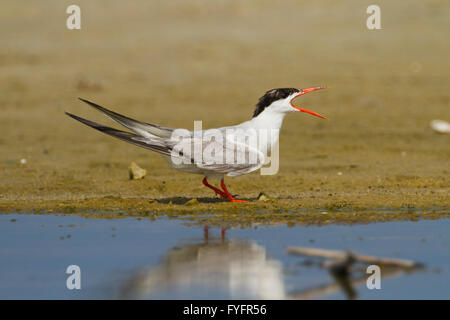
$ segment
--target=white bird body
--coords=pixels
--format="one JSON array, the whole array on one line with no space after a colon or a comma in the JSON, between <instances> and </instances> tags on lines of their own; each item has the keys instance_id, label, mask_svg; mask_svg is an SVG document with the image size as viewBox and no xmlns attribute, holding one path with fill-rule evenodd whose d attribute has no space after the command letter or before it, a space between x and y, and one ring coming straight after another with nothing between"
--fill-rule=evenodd
<instances>
[{"instance_id":1,"label":"white bird body","mask_svg":"<svg viewBox=\"0 0 450 320\"><path fill-rule=\"evenodd\" d=\"M234 126L230 126L213 129L189 131L191 130L169 128L138 121L116 113L86 100L79 99L104 113L113 120L129 129L135 133L122 131L101 125L68 113L71 117L93 128L120 139L162 154L168 163L175 169L186 172L204 175L203 183L221 196L235 202L240 202L244 200L236 200L227 190L223 180L224 175L235 176L249 173L259 169L268 162L268 156L278 142L283 120L287 113L298 111L309 113L327 119L314 112L292 105L292 100L306 93L324 88L324 86L300 90L293 88L274 89L267 92L259 101L252 119ZM207 178L220 178L223 191L208 184Z\"/></svg>"}]
</instances>

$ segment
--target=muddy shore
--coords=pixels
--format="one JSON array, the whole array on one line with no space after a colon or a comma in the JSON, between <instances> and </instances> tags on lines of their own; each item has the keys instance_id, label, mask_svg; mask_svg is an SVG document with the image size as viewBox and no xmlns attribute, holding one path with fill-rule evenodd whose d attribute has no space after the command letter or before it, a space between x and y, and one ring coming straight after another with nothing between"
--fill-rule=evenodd
<instances>
[{"instance_id":1,"label":"muddy shore","mask_svg":"<svg viewBox=\"0 0 450 320\"><path fill-rule=\"evenodd\" d=\"M435 133L428 124L434 119L449 120L450 46L448 40L450 5L444 1L396 3L382 2L383 30L369 32L365 27L365 5L357 1L337 4L331 1L304 4L288 1L284 7L267 1L246 3L229 1L218 4L136 1L133 7L114 0L106 12L99 3L79 1L85 17L81 31L70 31L65 28L65 6L49 1L24 6L14 0L0 3L0 111L0 212L44 212L104 215L121 213L139 216L166 216L213 223L295 223L362 222L447 217L450 213L450 135ZM192 129L194 120L202 119L204 128L235 124L249 119L259 97L268 89L279 87L308 87L327 84L329 89L304 96L296 103L331 118L328 122L302 113L286 116L280 139L280 170L276 176L262 176L257 172L237 178L226 178L229 190L240 198L253 200L246 204L221 202L202 185L200 176L175 172L156 154L103 135L76 122L64 115L65 110L98 122L117 127L111 121L79 101L77 97L86 98L136 119L165 126ZM128 166L134 161L148 172L143 180L128 180ZM255 200L262 191L274 199L266 202ZM199 203L185 204L195 198Z\"/></svg>"}]
</instances>

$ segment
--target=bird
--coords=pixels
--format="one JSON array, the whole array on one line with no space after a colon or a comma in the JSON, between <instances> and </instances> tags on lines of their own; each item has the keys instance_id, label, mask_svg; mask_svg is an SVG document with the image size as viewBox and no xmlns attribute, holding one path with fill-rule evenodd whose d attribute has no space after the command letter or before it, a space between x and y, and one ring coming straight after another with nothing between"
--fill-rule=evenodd
<instances>
[{"instance_id":1,"label":"bird","mask_svg":"<svg viewBox=\"0 0 450 320\"><path fill-rule=\"evenodd\" d=\"M248 202L247 200L237 199L228 191L224 181L224 176L238 176L250 173L259 169L268 162L269 154L279 139L279 133L285 116L292 112L303 112L323 119L327 118L315 112L294 105L292 100L305 94L328 87L318 86L304 89L290 88L280 88L268 90L258 101L251 119L236 125L204 130L191 130L176 128L170 128L136 120L112 111L85 99L79 98L83 102L103 113L111 119L131 131L124 131L102 125L65 111L65 114L86 125L106 134L127 142L159 153L175 170L204 175L202 183L217 195L232 202ZM210 184L207 179L220 179L220 189Z\"/></svg>"},{"instance_id":2,"label":"bird","mask_svg":"<svg viewBox=\"0 0 450 320\"><path fill-rule=\"evenodd\" d=\"M187 243L181 243L167 250L158 264L138 267L120 282L117 292L119 299L147 299L160 297L168 292L182 297L184 293L192 296L192 289L195 288L195 294L199 297L214 294L215 291L229 295L231 299L288 299L284 282L283 267L282 262L271 257L264 246L251 241L237 239L227 240L212 237L208 240L200 241L193 239Z\"/></svg>"}]
</instances>

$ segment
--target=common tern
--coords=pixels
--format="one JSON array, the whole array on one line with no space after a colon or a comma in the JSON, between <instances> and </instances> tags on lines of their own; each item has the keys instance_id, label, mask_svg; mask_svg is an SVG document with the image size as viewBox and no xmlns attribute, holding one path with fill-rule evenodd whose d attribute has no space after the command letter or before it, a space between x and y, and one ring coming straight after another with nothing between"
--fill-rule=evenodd
<instances>
[{"instance_id":1,"label":"common tern","mask_svg":"<svg viewBox=\"0 0 450 320\"><path fill-rule=\"evenodd\" d=\"M244 200L235 199L228 190L224 182L224 175L235 176L249 173L259 169L269 160L268 154L278 142L280 129L285 115L291 112L304 112L325 119L322 115L294 105L292 100L309 92L327 88L320 86L305 89L287 88L280 88L267 91L258 101L252 119L233 126L204 130L188 130L165 127L132 119L84 99L79 99L103 113L116 122L132 131L128 132L119 130L96 123L66 112L67 115L81 122L86 125L119 139L159 153L165 158L172 167L178 170L203 175L203 184L214 191L218 195L232 202L248 202ZM222 190L208 183L208 178L219 178Z\"/></svg>"}]
</instances>

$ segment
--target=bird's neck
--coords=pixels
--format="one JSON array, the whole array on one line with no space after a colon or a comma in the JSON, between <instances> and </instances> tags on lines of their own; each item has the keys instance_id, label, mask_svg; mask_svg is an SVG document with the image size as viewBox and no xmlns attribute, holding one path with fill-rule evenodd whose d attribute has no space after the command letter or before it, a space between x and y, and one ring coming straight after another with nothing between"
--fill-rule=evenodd
<instances>
[{"instance_id":1,"label":"bird's neck","mask_svg":"<svg viewBox=\"0 0 450 320\"><path fill-rule=\"evenodd\" d=\"M252 118L250 121L253 128L258 129L273 129L280 130L282 126L283 121L286 114L284 113L271 111L266 109L256 117Z\"/></svg>"},{"instance_id":2,"label":"bird's neck","mask_svg":"<svg viewBox=\"0 0 450 320\"><path fill-rule=\"evenodd\" d=\"M266 146L268 147L264 151L265 155L266 154L271 151L274 146L278 143L280 131L285 115L284 113L275 112L266 110L260 114L249 121L250 128L256 129L263 140L268 139Z\"/></svg>"}]
</instances>

